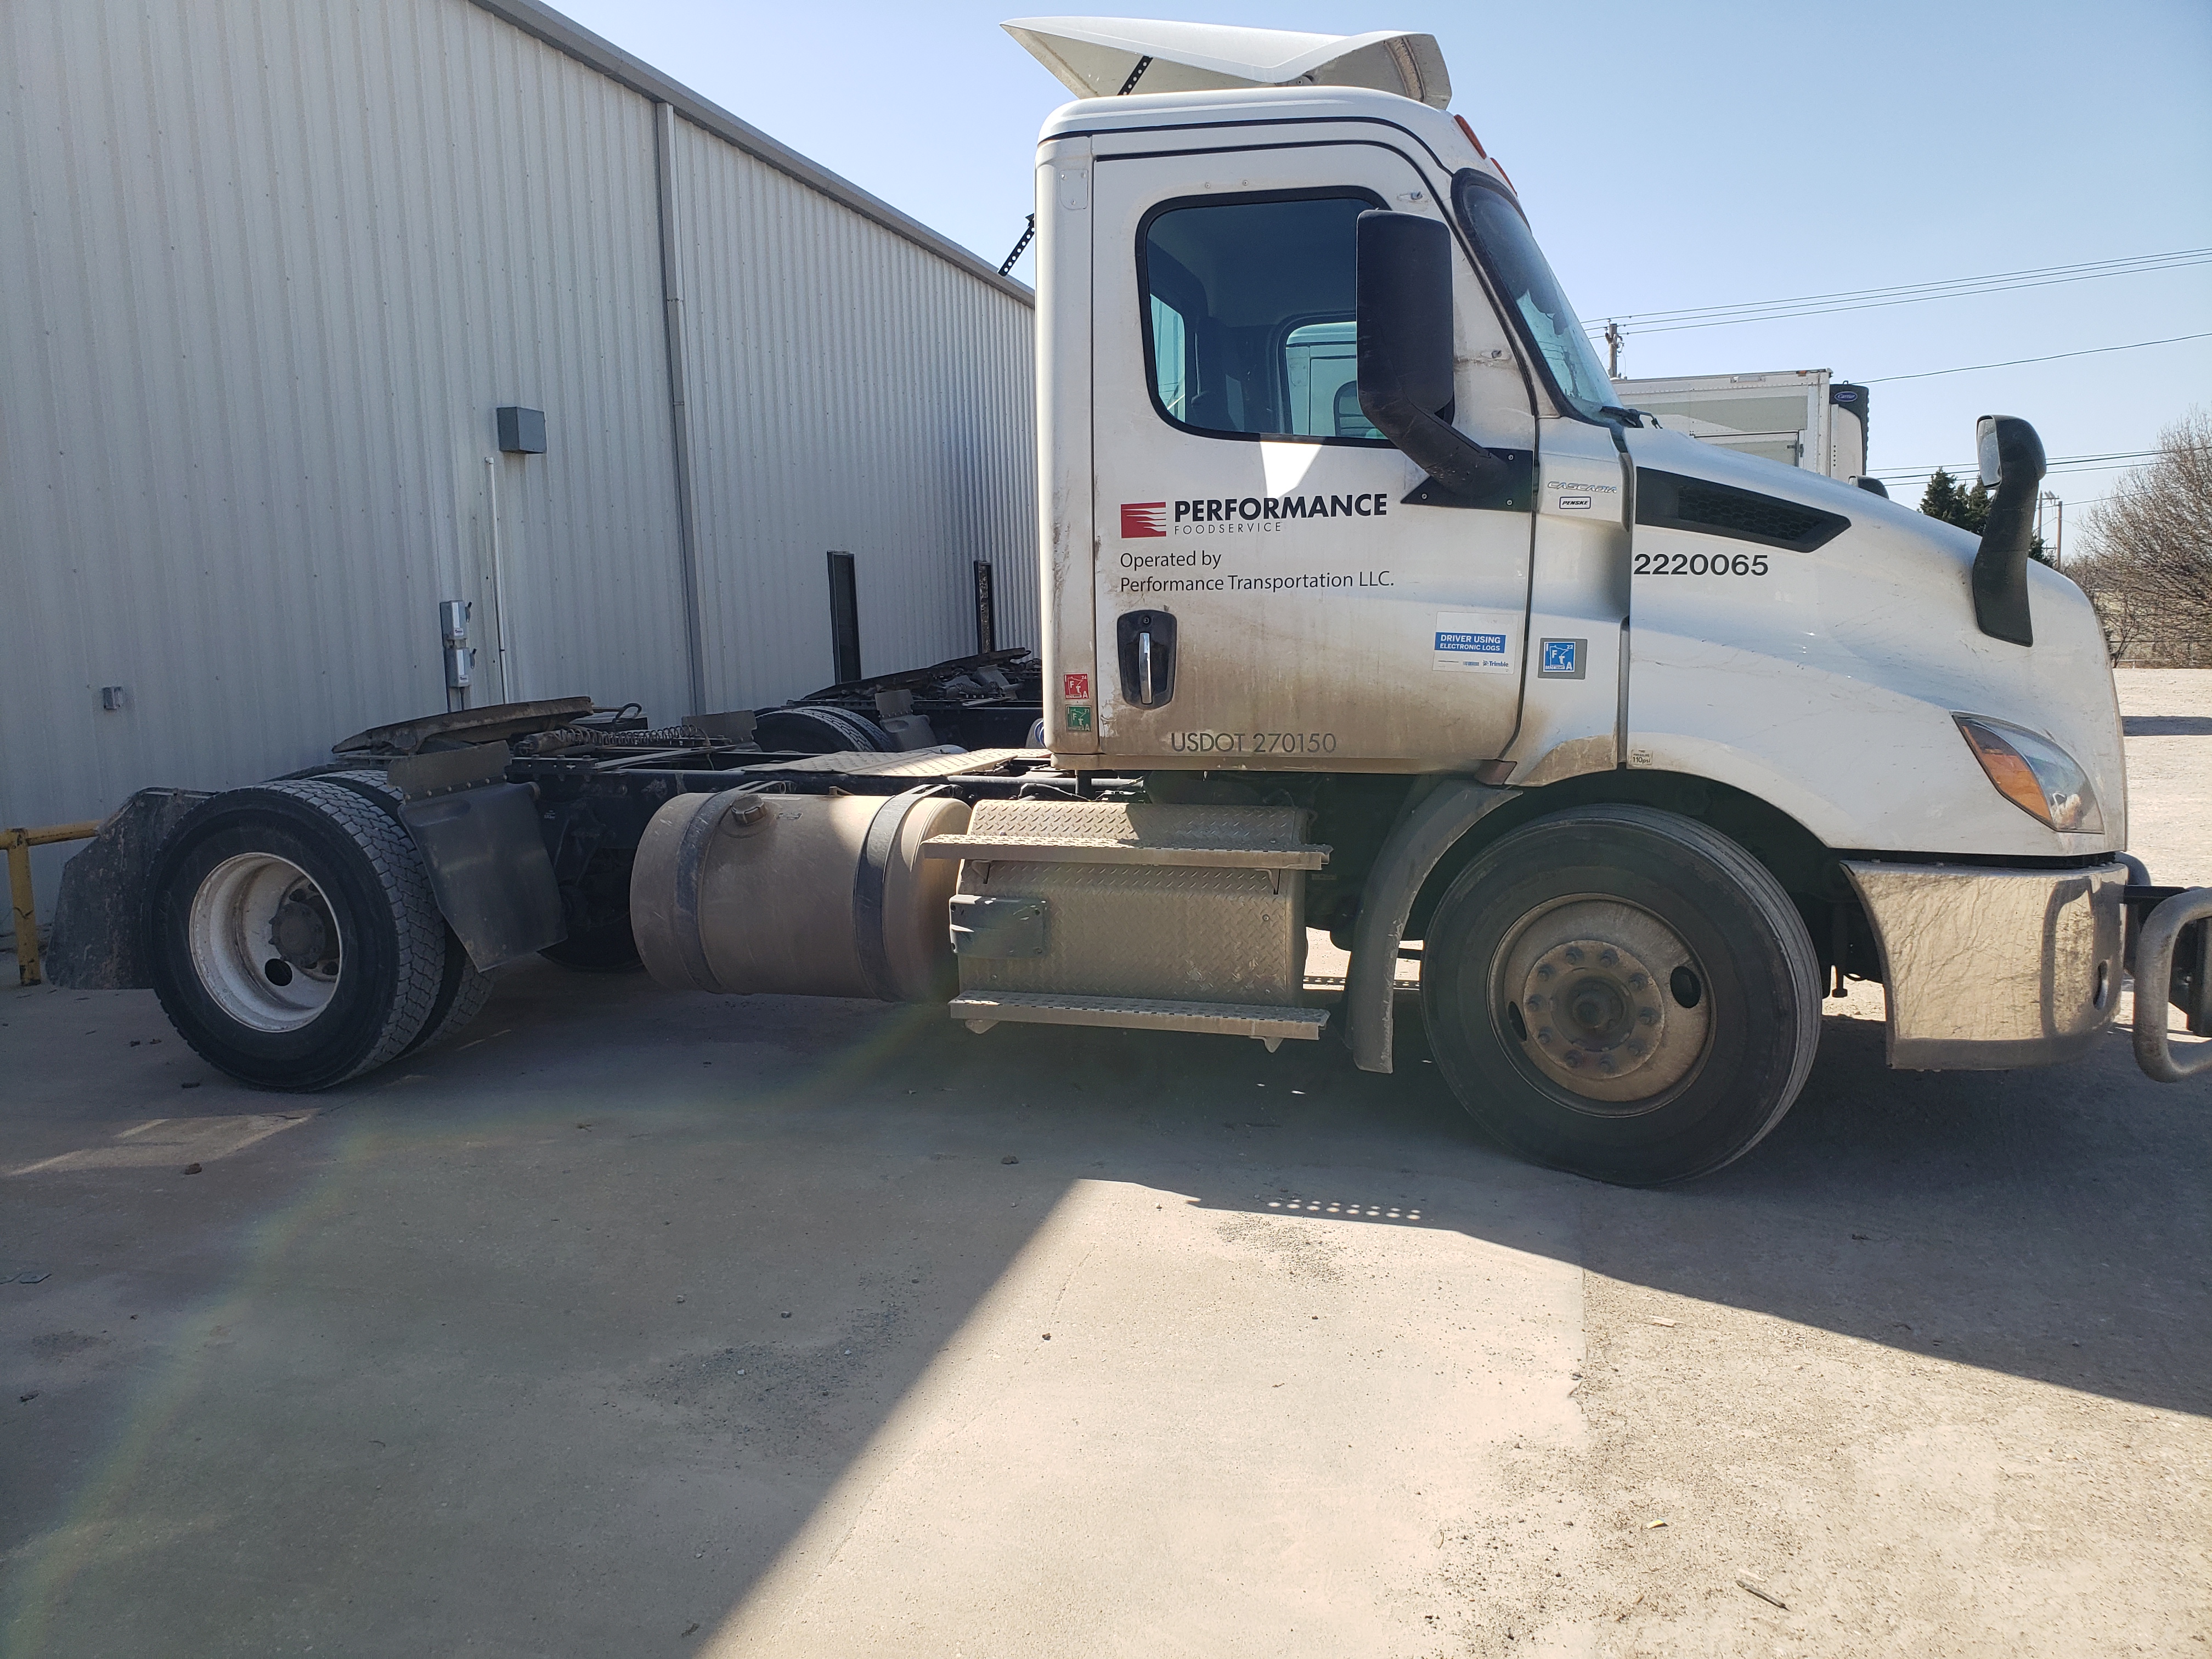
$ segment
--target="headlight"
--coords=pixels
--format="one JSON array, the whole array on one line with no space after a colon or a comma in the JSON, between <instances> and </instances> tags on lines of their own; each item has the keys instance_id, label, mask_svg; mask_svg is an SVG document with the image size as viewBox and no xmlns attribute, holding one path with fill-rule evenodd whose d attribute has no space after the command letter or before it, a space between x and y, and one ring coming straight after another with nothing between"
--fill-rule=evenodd
<instances>
[{"instance_id":1,"label":"headlight","mask_svg":"<svg viewBox=\"0 0 2212 1659\"><path fill-rule=\"evenodd\" d=\"M1990 781L2008 800L2056 830L2097 833L2103 831L2101 815L2086 773L2071 757L2048 739L2017 726L1982 716L1954 715L1955 722Z\"/></svg>"}]
</instances>

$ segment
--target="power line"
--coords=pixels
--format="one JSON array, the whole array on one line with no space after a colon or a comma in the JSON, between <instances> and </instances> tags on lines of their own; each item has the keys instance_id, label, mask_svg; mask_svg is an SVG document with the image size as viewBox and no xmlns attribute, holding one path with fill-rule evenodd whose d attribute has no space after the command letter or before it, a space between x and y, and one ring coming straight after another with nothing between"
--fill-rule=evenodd
<instances>
[{"instance_id":1,"label":"power line","mask_svg":"<svg viewBox=\"0 0 2212 1659\"><path fill-rule=\"evenodd\" d=\"M1639 313L1612 313L1621 321L1670 320L1690 316L1752 308L1831 301L1869 298L1972 283L2018 280L2078 272L2093 274L2111 269L2169 259L2200 260L2212 255L2212 248L2201 248L2066 264L1919 283L1888 285L1857 290L1844 290L1766 301L1729 303L1713 306L1670 309Z\"/></svg>"},{"instance_id":2,"label":"power line","mask_svg":"<svg viewBox=\"0 0 2212 1659\"><path fill-rule=\"evenodd\" d=\"M2078 350L2034 357L1911 374L1869 378L1860 382L1869 385L2044 362L2085 356L2136 349L2154 346L2212 337L2212 331L2150 341Z\"/></svg>"},{"instance_id":3,"label":"power line","mask_svg":"<svg viewBox=\"0 0 2212 1659\"><path fill-rule=\"evenodd\" d=\"M2129 451L2086 453L2077 455L2047 458L2045 465L2051 466L2079 463L2117 461L2162 455L2172 446L2161 445L2156 447ZM1977 464L1970 461L1966 463L1945 463L1894 469L1900 471L1929 471L1939 465L1946 470L1954 470L1962 465L1971 471ZM2195 448L2191 445L2181 445L2181 448Z\"/></svg>"},{"instance_id":4,"label":"power line","mask_svg":"<svg viewBox=\"0 0 2212 1659\"><path fill-rule=\"evenodd\" d=\"M2095 453L2075 456L2048 458L2045 470L2085 464L2129 464L2163 453L2162 448L2149 448L2133 451ZM1873 476L1888 476L1892 471L1899 475L1921 475L1940 470L1954 471L1974 471L1978 464L1971 461L1964 463L1954 462L1887 469Z\"/></svg>"},{"instance_id":5,"label":"power line","mask_svg":"<svg viewBox=\"0 0 2212 1659\"><path fill-rule=\"evenodd\" d=\"M2143 452L2141 455L2127 458L2092 459L2081 461L2052 461L2046 464L2045 475L2129 468L2148 465L2157 452ZM1922 477L1940 470L1960 477L1978 476L1977 463L1970 462L1883 470L1870 475L1885 478Z\"/></svg>"},{"instance_id":6,"label":"power line","mask_svg":"<svg viewBox=\"0 0 2212 1659\"><path fill-rule=\"evenodd\" d=\"M2188 268L2212 262L2212 249L2197 249L2108 261L1922 283L1757 302L1641 313L1613 313L1607 326L1632 323L1637 334L1648 334L1893 307L1937 299L1966 297L2152 271ZM1602 329L1586 325L1586 331L1601 337Z\"/></svg>"}]
</instances>

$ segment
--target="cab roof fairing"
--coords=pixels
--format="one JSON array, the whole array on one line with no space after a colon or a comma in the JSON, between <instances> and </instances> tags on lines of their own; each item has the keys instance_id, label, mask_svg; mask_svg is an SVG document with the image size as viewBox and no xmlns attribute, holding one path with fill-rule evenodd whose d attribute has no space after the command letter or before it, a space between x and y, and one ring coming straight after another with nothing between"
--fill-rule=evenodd
<instances>
[{"instance_id":1,"label":"cab roof fairing","mask_svg":"<svg viewBox=\"0 0 2212 1659\"><path fill-rule=\"evenodd\" d=\"M1343 36L1161 20L1079 16L1011 19L1001 26L1079 98L1120 94L1142 64L1142 90L1167 93L1297 85L1352 87L1378 90L1444 110L1451 100L1449 76L1436 40L1426 33L1386 30Z\"/></svg>"},{"instance_id":2,"label":"cab roof fairing","mask_svg":"<svg viewBox=\"0 0 2212 1659\"><path fill-rule=\"evenodd\" d=\"M1038 135L1041 146L1077 133L1108 137L1117 130L1153 133L1164 127L1260 126L1279 121L1359 124L1371 136L1375 123L1385 123L1411 135L1436 161L1441 176L1435 181L1441 191L1462 169L1472 168L1511 188L1496 162L1478 149L1453 116L1392 94L1358 88L1255 88L1082 99L1060 106L1047 117ZM1160 147L1147 139L1145 149Z\"/></svg>"}]
</instances>

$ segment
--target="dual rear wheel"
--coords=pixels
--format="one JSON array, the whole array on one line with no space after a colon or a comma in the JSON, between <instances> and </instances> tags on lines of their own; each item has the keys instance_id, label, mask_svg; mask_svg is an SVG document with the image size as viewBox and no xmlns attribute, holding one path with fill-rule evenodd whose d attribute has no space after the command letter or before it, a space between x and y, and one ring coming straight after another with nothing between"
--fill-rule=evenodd
<instances>
[{"instance_id":1,"label":"dual rear wheel","mask_svg":"<svg viewBox=\"0 0 2212 1659\"><path fill-rule=\"evenodd\" d=\"M193 811L165 844L151 871L147 926L150 975L164 1011L185 1040L211 1065L253 1086L294 1091L325 1089L453 1034L483 1006L491 981L474 968L438 909L418 850L381 799L397 798L378 775L366 773L341 782L323 780L264 784L222 793Z\"/></svg>"}]
</instances>

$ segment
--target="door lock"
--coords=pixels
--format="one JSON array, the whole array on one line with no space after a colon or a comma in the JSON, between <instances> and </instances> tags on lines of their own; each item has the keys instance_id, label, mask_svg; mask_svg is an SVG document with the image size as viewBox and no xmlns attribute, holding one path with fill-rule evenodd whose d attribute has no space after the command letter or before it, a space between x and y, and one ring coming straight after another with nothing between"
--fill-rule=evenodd
<instances>
[{"instance_id":1,"label":"door lock","mask_svg":"<svg viewBox=\"0 0 2212 1659\"><path fill-rule=\"evenodd\" d=\"M1155 610L1125 613L1116 620L1117 647L1123 702L1145 708L1155 708L1168 702L1174 695L1177 619L1170 613Z\"/></svg>"}]
</instances>

